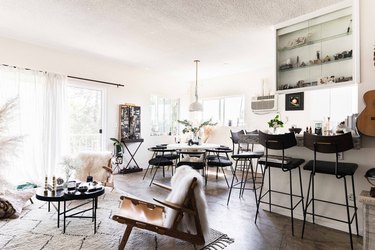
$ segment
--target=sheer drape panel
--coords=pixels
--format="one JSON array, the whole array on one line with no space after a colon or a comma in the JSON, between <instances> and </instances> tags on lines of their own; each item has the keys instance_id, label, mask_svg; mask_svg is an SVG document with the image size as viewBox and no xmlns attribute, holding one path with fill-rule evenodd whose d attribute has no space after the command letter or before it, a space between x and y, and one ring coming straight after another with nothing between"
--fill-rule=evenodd
<instances>
[{"instance_id":1,"label":"sheer drape panel","mask_svg":"<svg viewBox=\"0 0 375 250\"><path fill-rule=\"evenodd\" d=\"M14 183L18 183L26 181L32 181L38 183L42 183L45 175L52 176L60 160L61 154L62 115L61 114L63 103L63 91L66 80L66 77L54 74L48 74L36 71L5 67L0 67L0 99L1 103L10 98L17 96L18 100L16 118L11 125L13 134L24 135L23 140L17 151L17 158L13 160L8 169L6 178Z\"/></svg>"}]
</instances>

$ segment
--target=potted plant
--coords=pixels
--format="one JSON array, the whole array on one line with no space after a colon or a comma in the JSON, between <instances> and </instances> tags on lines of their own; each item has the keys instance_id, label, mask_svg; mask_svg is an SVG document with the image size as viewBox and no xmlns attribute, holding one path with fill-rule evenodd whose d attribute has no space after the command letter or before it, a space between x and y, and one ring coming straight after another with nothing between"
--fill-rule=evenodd
<instances>
[{"instance_id":1,"label":"potted plant","mask_svg":"<svg viewBox=\"0 0 375 250\"><path fill-rule=\"evenodd\" d=\"M124 146L121 141L120 141L115 138L110 138L111 141L113 141L114 151L114 155L115 157L120 156L122 156L124 151Z\"/></svg>"},{"instance_id":2,"label":"potted plant","mask_svg":"<svg viewBox=\"0 0 375 250\"><path fill-rule=\"evenodd\" d=\"M186 133L192 133L192 136L191 143L195 144L199 144L199 132L201 129L202 128L206 126L214 126L218 123L213 123L211 118L208 120L203 122L196 126L194 126L193 122L189 121L185 119L186 120L179 120L177 121L185 126L185 128L181 131L185 134Z\"/></svg>"},{"instance_id":3,"label":"potted plant","mask_svg":"<svg viewBox=\"0 0 375 250\"><path fill-rule=\"evenodd\" d=\"M280 116L280 115L278 112L275 117L269 121L268 122L268 126L273 129L273 134L276 134L277 133L277 129L279 128L283 128L284 124L283 120L282 122Z\"/></svg>"}]
</instances>

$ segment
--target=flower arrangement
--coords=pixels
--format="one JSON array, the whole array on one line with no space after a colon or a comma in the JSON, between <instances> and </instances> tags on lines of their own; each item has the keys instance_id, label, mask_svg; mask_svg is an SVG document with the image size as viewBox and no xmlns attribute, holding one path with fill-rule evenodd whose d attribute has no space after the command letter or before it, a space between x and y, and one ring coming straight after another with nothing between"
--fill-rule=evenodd
<instances>
[{"instance_id":1,"label":"flower arrangement","mask_svg":"<svg viewBox=\"0 0 375 250\"><path fill-rule=\"evenodd\" d=\"M274 128L275 129L281 127L281 129L284 125L284 122L280 120L280 114L277 114L274 118L269 121L268 120L268 125L270 128Z\"/></svg>"},{"instance_id":2,"label":"flower arrangement","mask_svg":"<svg viewBox=\"0 0 375 250\"><path fill-rule=\"evenodd\" d=\"M68 181L73 172L73 171L77 170L80 165L80 162L76 159L70 156L64 156L61 163L60 163L63 167L66 178L66 181Z\"/></svg>"},{"instance_id":3,"label":"flower arrangement","mask_svg":"<svg viewBox=\"0 0 375 250\"><path fill-rule=\"evenodd\" d=\"M185 126L185 127L182 131L184 134L187 133L191 132L195 134L197 134L200 130L202 128L206 126L214 126L218 123L214 123L213 124L212 119L210 119L199 124L199 126L194 126L192 122L185 119L186 120L181 121L179 120L177 121Z\"/></svg>"}]
</instances>

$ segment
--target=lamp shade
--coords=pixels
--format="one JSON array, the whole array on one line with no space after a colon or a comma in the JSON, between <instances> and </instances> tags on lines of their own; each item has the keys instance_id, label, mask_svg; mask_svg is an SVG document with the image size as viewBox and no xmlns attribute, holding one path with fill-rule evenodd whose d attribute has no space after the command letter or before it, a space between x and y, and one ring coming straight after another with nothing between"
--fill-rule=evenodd
<instances>
[{"instance_id":1,"label":"lamp shade","mask_svg":"<svg viewBox=\"0 0 375 250\"><path fill-rule=\"evenodd\" d=\"M189 107L189 111L191 112L198 111L203 111L203 105L197 101L196 101L192 103L191 103Z\"/></svg>"}]
</instances>

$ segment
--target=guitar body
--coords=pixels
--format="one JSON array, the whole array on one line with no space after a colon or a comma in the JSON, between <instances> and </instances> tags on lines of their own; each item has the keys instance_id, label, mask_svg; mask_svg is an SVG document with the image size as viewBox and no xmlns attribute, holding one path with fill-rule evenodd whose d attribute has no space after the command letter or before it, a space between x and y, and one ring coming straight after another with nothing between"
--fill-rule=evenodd
<instances>
[{"instance_id":1,"label":"guitar body","mask_svg":"<svg viewBox=\"0 0 375 250\"><path fill-rule=\"evenodd\" d=\"M358 117L357 120L357 127L360 132L365 135L370 136L375 136L375 90L371 90L371 91L366 92L363 97L366 106L365 108Z\"/></svg>"}]
</instances>

